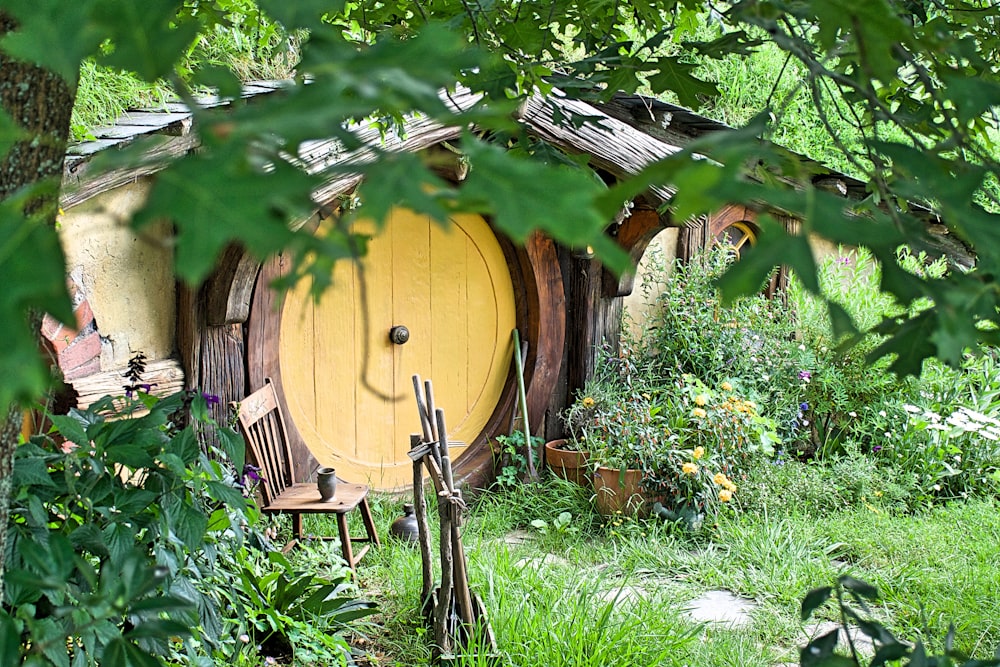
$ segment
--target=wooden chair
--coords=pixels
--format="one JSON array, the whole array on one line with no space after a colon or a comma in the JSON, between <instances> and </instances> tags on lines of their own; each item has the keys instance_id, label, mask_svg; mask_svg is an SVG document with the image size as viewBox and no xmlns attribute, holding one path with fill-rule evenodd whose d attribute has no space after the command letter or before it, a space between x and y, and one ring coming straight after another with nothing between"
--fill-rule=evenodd
<instances>
[{"instance_id":1,"label":"wooden chair","mask_svg":"<svg viewBox=\"0 0 1000 667\"><path fill-rule=\"evenodd\" d=\"M283 416L272 381L268 377L263 387L247 396L239 405L237 413L241 431L255 460L262 470L260 488L263 498L262 511L266 513L289 513L292 517L294 538L286 547L286 551L303 538L302 525L302 513L335 513L344 558L352 569L372 545L380 545L367 498L369 486L338 481L334 498L329 501L321 501L316 483L294 483L295 474ZM347 514L358 507L367 533L365 537L352 537L349 532ZM356 543L368 543L356 554L352 545ZM320 535L318 539L333 539Z\"/></svg>"}]
</instances>

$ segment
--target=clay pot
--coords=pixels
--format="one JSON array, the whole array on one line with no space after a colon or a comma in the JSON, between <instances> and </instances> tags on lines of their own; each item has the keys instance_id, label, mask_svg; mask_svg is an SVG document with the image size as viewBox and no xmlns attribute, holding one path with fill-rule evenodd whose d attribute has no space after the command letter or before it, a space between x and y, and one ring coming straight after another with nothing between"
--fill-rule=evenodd
<instances>
[{"instance_id":1,"label":"clay pot","mask_svg":"<svg viewBox=\"0 0 1000 667\"><path fill-rule=\"evenodd\" d=\"M317 472L317 486L320 494L321 502L327 502L332 501L336 493L337 481L336 472L334 468L330 467L320 467Z\"/></svg>"},{"instance_id":2,"label":"clay pot","mask_svg":"<svg viewBox=\"0 0 1000 667\"><path fill-rule=\"evenodd\" d=\"M419 530L413 504L407 503L403 505L404 515L394 520L390 527L390 534L404 542L415 543L419 542Z\"/></svg>"},{"instance_id":3,"label":"clay pot","mask_svg":"<svg viewBox=\"0 0 1000 667\"><path fill-rule=\"evenodd\" d=\"M634 469L626 469L623 476L621 469L615 468L597 467L594 479L595 502L598 512L603 515L608 516L618 513L635 516L644 517L649 515L652 505L658 499L650 497L641 484L643 474L642 470Z\"/></svg>"},{"instance_id":4,"label":"clay pot","mask_svg":"<svg viewBox=\"0 0 1000 667\"><path fill-rule=\"evenodd\" d=\"M550 470L557 476L585 487L592 488L593 484L593 473L589 461L589 452L569 450L560 447L567 442L566 438L545 442L545 461Z\"/></svg>"}]
</instances>

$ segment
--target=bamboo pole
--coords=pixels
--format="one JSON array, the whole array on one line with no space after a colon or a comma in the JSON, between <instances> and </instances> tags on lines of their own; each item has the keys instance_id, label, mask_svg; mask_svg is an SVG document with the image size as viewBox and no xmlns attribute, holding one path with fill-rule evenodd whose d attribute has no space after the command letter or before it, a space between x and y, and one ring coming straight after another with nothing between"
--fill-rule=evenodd
<instances>
[{"instance_id":1,"label":"bamboo pole","mask_svg":"<svg viewBox=\"0 0 1000 667\"><path fill-rule=\"evenodd\" d=\"M531 441L529 419L524 378L524 366L520 352L522 346L518 330L514 328L513 333L514 355L518 389L518 397L521 408L522 425L525 438L525 450L529 479L537 482L538 475L534 465L534 459Z\"/></svg>"}]
</instances>

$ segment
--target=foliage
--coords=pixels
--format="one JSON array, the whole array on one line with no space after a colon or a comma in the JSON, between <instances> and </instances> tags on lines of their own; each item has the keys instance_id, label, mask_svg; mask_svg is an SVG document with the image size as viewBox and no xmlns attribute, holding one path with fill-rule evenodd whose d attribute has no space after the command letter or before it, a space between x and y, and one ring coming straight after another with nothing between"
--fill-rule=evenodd
<instances>
[{"instance_id":1,"label":"foliage","mask_svg":"<svg viewBox=\"0 0 1000 667\"><path fill-rule=\"evenodd\" d=\"M840 626L812 640L800 652L800 667L842 667L865 664L877 667L894 664L918 667L929 665L940 665L964 667L989 667L1000 665L1000 657L988 660L975 660L955 649L955 626L951 625L944 643L943 655L931 656L920 639L911 645L900 640L881 623L870 617L869 604L878 602L878 590L868 583L848 575L841 575L834 586L828 586L811 590L802 601L801 616L803 622L809 619L815 611L833 597L839 614ZM863 661L851 630L854 626L874 644L876 650L871 662ZM847 643L848 655L835 653L841 635L841 626Z\"/></svg>"},{"instance_id":2,"label":"foliage","mask_svg":"<svg viewBox=\"0 0 1000 667\"><path fill-rule=\"evenodd\" d=\"M496 483L499 487L510 488L521 483L529 469L525 445L525 436L523 431L515 431L507 435L500 435L495 438L493 449L497 472ZM533 457L533 463L537 465L537 453L544 442L543 437L531 436L532 446L527 450L529 455Z\"/></svg>"},{"instance_id":3,"label":"foliage","mask_svg":"<svg viewBox=\"0 0 1000 667\"><path fill-rule=\"evenodd\" d=\"M867 246L885 267L903 240L920 250L934 250L921 203L961 241L978 247L980 270L932 277L888 269L881 284L903 307L929 297L935 308L880 322L877 333L888 336L872 353L894 355L892 370L911 374L932 354L957 367L976 340L995 340L997 329L978 325L996 319L997 295L988 287L996 262L989 186L999 169L991 150L991 112L1000 89L990 55L996 47L996 8L989 2L840 3L742 0L720 13L708 3L686 0L639 7L606 1L540 6L521 3L480 6L452 0L405 11L389 5L235 1L214 3L160 0L139 12L111 0L85 0L66 12L52 0L33 7L8 0L2 6L18 23L0 42L4 53L48 68L73 84L83 61L132 72L149 82L168 77L180 97L188 96L187 86L174 71L201 35L241 24L240 36L253 35L253 50L272 44L275 34L307 34L293 84L283 94L236 111L198 110L196 128L203 149L165 170L137 223L166 217L177 224L178 271L186 281L199 282L228 241L244 241L256 255L290 248L298 269L291 275L327 285L332 261L357 255L363 241L342 233L319 239L285 224L313 209L307 194L323 179L345 171L372 175L364 188L365 213L375 217L397 203L444 218L453 209L491 213L498 228L518 240L537 227L573 247L591 246L620 270L623 256L601 231L616 209L651 182L679 185L672 207L677 222L735 201L758 209L761 201L802 219L801 229L791 233L764 214L759 249L721 282L726 296L754 291L776 263L788 263L817 290L806 234ZM535 161L509 115L519 99L535 91L596 99L645 86L655 96L672 90L682 104L697 105L716 94L715 83L698 78L706 63L760 50L776 49L792 64L777 76L798 81L785 96L769 97L744 130L707 136L632 180L606 189L587 175ZM473 166L469 181L457 190L408 159L377 151L373 162L352 161L308 177L294 157L302 142L330 135L352 148L349 123L368 118L391 124L414 112L451 124L475 123L488 136L506 136L526 150L508 154L467 133L461 144ZM813 167L758 139L793 106L782 102L806 91L820 124L873 195L859 202L812 186ZM68 313L65 291L30 289L0 304L4 321L23 322L26 308ZM436 92L457 81L484 95L484 103L457 117ZM6 383L0 403L38 395L40 366L22 382ZM194 74L194 84L213 83L224 95L236 91L236 79L208 66ZM54 243L26 245L22 235L10 235L19 244L1 256L14 258L24 247L63 263ZM29 136L6 113L1 122L4 147ZM34 276L22 265L4 260L3 275L27 287ZM3 212L5 226L23 217L23 200L12 199ZM32 359L29 336L6 349L13 358ZM828 306L838 334L853 330L841 308ZM700 11L722 26L717 37L700 31ZM788 190L769 169L799 180L803 187ZM246 191L276 193L258 206ZM764 165L745 180L742 164ZM846 123L857 142L840 141ZM572 222L559 214L572 207Z\"/></svg>"},{"instance_id":4,"label":"foliage","mask_svg":"<svg viewBox=\"0 0 1000 667\"><path fill-rule=\"evenodd\" d=\"M187 665L209 656L230 662L247 649L281 656L293 650L326 652L324 660L349 653L343 636L347 624L372 612L373 604L356 599L350 571L343 567L335 579L295 570L280 553L268 552L269 542L253 528L258 515L232 465L242 465L244 443L234 431L216 428L225 451L205 452L199 433L208 422L206 396L182 393L160 400L146 394L140 381L142 359L134 359L128 397L102 399L86 410L49 416L54 429L19 446L15 460L7 579L0 619L5 633L0 648L6 664L59 665L158 665L164 657ZM198 419L186 427L177 420L190 409Z\"/></svg>"},{"instance_id":5,"label":"foliage","mask_svg":"<svg viewBox=\"0 0 1000 667\"><path fill-rule=\"evenodd\" d=\"M329 579L294 567L282 553L274 551L255 555L243 549L236 552L238 582L233 587L233 603L240 621L238 631L256 651L265 656L291 658L311 664L320 664L321 659L339 665L346 661L351 652L342 633L351 622L372 615L376 610L373 603L357 599L350 571L345 567L336 579Z\"/></svg>"},{"instance_id":6,"label":"foliage","mask_svg":"<svg viewBox=\"0 0 1000 667\"><path fill-rule=\"evenodd\" d=\"M161 401L141 393L117 406L111 398L102 399L86 410L49 416L55 428L50 435L38 435L18 448L14 468L7 578L2 613L5 664L62 665L150 665L179 647L175 642L192 636L193 628L202 628L200 639L212 645L220 639L210 631L221 626L222 613L198 588L198 582L214 571L221 543L243 540L252 513L223 460L242 461L242 443L235 433L220 430L220 441L228 452L210 458L199 445L200 422L184 427L176 421L190 405L196 415L206 415L205 397L178 394Z\"/></svg>"}]
</instances>

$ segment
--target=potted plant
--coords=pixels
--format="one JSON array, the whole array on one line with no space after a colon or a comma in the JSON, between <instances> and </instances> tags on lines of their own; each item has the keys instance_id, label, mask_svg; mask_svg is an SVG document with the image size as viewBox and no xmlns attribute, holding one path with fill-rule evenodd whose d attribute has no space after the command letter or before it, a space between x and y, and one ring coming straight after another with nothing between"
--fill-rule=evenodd
<instances>
[{"instance_id":1,"label":"potted plant","mask_svg":"<svg viewBox=\"0 0 1000 667\"><path fill-rule=\"evenodd\" d=\"M587 423L594 418L598 400L584 392L561 416L569 437L549 441L544 444L546 466L556 476L589 488L593 486L593 469L586 443Z\"/></svg>"},{"instance_id":2,"label":"potted plant","mask_svg":"<svg viewBox=\"0 0 1000 667\"><path fill-rule=\"evenodd\" d=\"M669 520L682 520L694 528L733 499L748 463L755 457L773 454L774 424L757 412L755 403L741 396L731 383L723 382L714 390L689 374L671 383L642 372L627 353L605 362L600 382L591 383L572 409L587 416L578 422L578 430L570 429L595 466L594 488L596 508L603 514L623 513L645 515L652 511Z\"/></svg>"}]
</instances>

